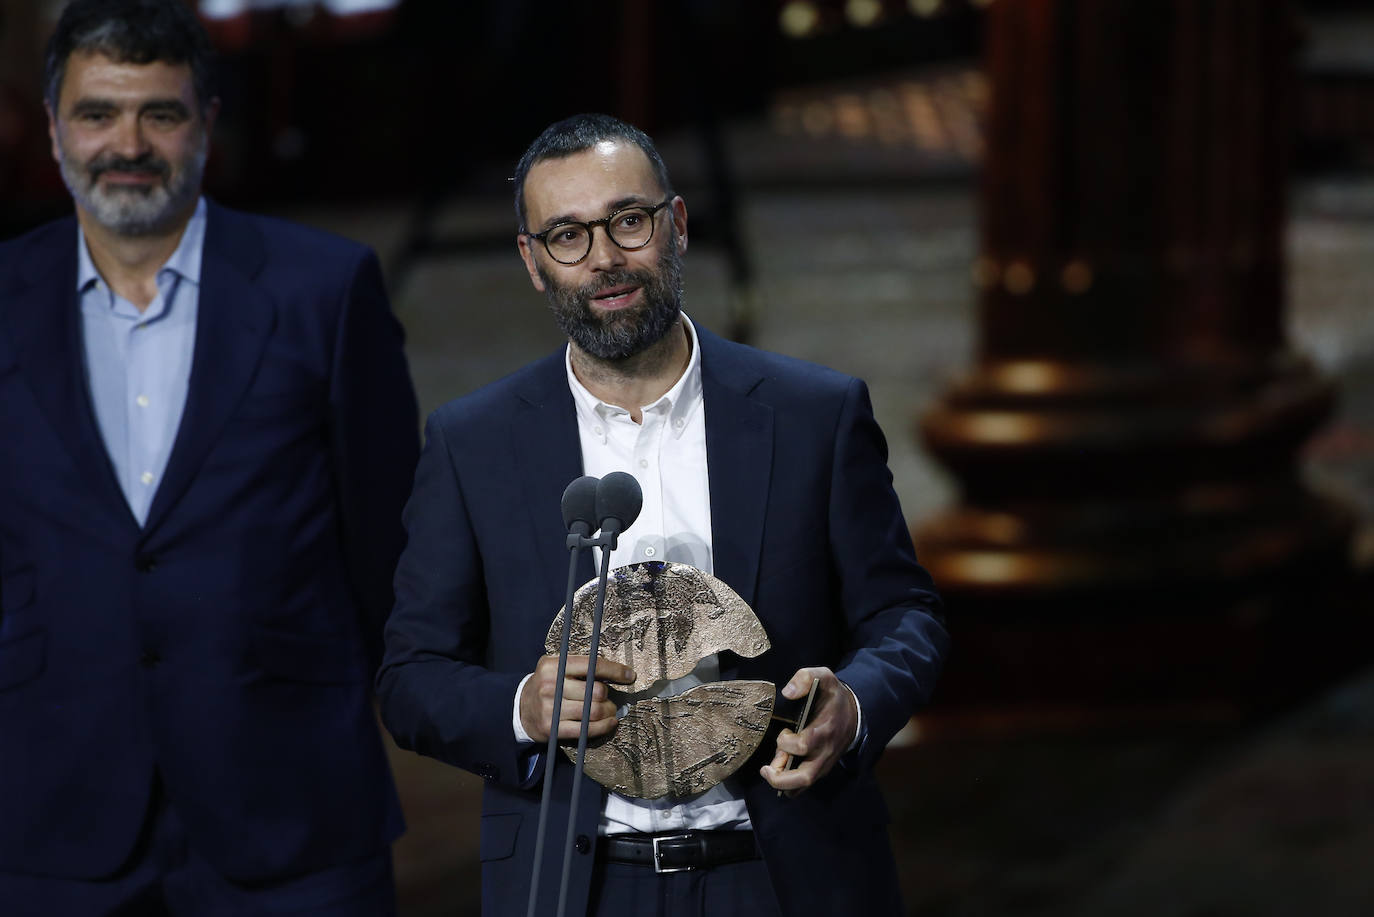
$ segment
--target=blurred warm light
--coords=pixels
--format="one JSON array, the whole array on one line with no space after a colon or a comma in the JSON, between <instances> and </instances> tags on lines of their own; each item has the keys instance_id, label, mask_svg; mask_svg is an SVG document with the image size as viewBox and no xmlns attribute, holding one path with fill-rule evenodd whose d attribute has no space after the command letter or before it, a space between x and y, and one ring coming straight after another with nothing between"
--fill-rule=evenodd
<instances>
[{"instance_id":1,"label":"blurred warm light","mask_svg":"<svg viewBox=\"0 0 1374 917\"><path fill-rule=\"evenodd\" d=\"M992 373L995 383L1000 390L1021 394L1036 394L1053 392L1062 388L1066 379L1066 375L1058 364L1042 360L1017 360L999 364Z\"/></svg>"},{"instance_id":2,"label":"blurred warm light","mask_svg":"<svg viewBox=\"0 0 1374 917\"><path fill-rule=\"evenodd\" d=\"M963 105L956 107L950 106L948 96L943 96L942 101L947 110L945 120L955 148L968 159L977 159L981 157L983 146L981 131L970 109Z\"/></svg>"},{"instance_id":3,"label":"blurred warm light","mask_svg":"<svg viewBox=\"0 0 1374 917\"><path fill-rule=\"evenodd\" d=\"M1014 295L1025 295L1033 289L1035 284L1035 274L1029 263L1023 260L1011 262L1007 267L1003 277L1005 288Z\"/></svg>"},{"instance_id":4,"label":"blurred warm light","mask_svg":"<svg viewBox=\"0 0 1374 917\"><path fill-rule=\"evenodd\" d=\"M975 287L980 290L985 290L997 285L999 278L999 273L996 261L985 255L980 255L974 260L971 270L972 280Z\"/></svg>"},{"instance_id":5,"label":"blurred warm light","mask_svg":"<svg viewBox=\"0 0 1374 917\"><path fill-rule=\"evenodd\" d=\"M975 111L984 110L990 94L990 83L984 74L977 70L968 70L962 77L959 82L964 97Z\"/></svg>"},{"instance_id":6,"label":"blurred warm light","mask_svg":"<svg viewBox=\"0 0 1374 917\"><path fill-rule=\"evenodd\" d=\"M891 89L880 88L872 91L868 98L868 106L871 113L875 133L879 141L886 146L895 146L907 137L906 127L901 110L901 105L895 93Z\"/></svg>"},{"instance_id":7,"label":"blurred warm light","mask_svg":"<svg viewBox=\"0 0 1374 917\"><path fill-rule=\"evenodd\" d=\"M941 121L939 113L928 90L919 83L909 82L900 86L907 118L919 148L927 149L940 149L948 146L948 138Z\"/></svg>"},{"instance_id":8,"label":"blurred warm light","mask_svg":"<svg viewBox=\"0 0 1374 917\"><path fill-rule=\"evenodd\" d=\"M942 5L942 0L908 0L908 5L911 12L918 16L925 17L930 17L939 12Z\"/></svg>"},{"instance_id":9,"label":"blurred warm light","mask_svg":"<svg viewBox=\"0 0 1374 917\"><path fill-rule=\"evenodd\" d=\"M877 0L848 0L845 6L845 17L853 25L860 28L869 27L876 23L882 15L882 4Z\"/></svg>"},{"instance_id":10,"label":"blurred warm light","mask_svg":"<svg viewBox=\"0 0 1374 917\"><path fill-rule=\"evenodd\" d=\"M831 107L826 103L818 101L806 105L802 112L802 126L807 133L817 136L828 134L834 127L835 119Z\"/></svg>"},{"instance_id":11,"label":"blurred warm light","mask_svg":"<svg viewBox=\"0 0 1374 917\"><path fill-rule=\"evenodd\" d=\"M819 22L819 13L814 3L798 2L794 1L786 4L780 12L780 26L785 35L794 38L801 38L810 35L816 28Z\"/></svg>"},{"instance_id":12,"label":"blurred warm light","mask_svg":"<svg viewBox=\"0 0 1374 917\"><path fill-rule=\"evenodd\" d=\"M1019 444L1037 439L1045 428L1039 418L1022 413L991 411L971 413L962 418L960 425L964 430L960 437L983 444Z\"/></svg>"},{"instance_id":13,"label":"blurred warm light","mask_svg":"<svg viewBox=\"0 0 1374 917\"><path fill-rule=\"evenodd\" d=\"M842 136L852 140L862 139L872 134L868 108L863 98L854 94L844 94L835 99L835 108L838 131Z\"/></svg>"},{"instance_id":14,"label":"blurred warm light","mask_svg":"<svg viewBox=\"0 0 1374 917\"><path fill-rule=\"evenodd\" d=\"M977 162L983 151L981 99L986 99L986 80L980 75L958 71L924 78L907 76L879 86L862 87L852 86L823 90L798 90L781 93L769 112L773 128L781 134L801 134L814 139L840 138L851 143L875 143L887 148L911 147L926 155Z\"/></svg>"},{"instance_id":15,"label":"blurred warm light","mask_svg":"<svg viewBox=\"0 0 1374 917\"><path fill-rule=\"evenodd\" d=\"M1084 293L1091 287L1093 280L1093 272L1091 266L1083 260L1074 260L1065 265L1061 274L1061 282L1065 291L1075 295Z\"/></svg>"},{"instance_id":16,"label":"blurred warm light","mask_svg":"<svg viewBox=\"0 0 1374 917\"><path fill-rule=\"evenodd\" d=\"M1027 536L1026 526L1023 520L1013 515L1005 513L987 513L979 516L978 527L980 535L993 543L1012 545L1024 540Z\"/></svg>"},{"instance_id":17,"label":"blurred warm light","mask_svg":"<svg viewBox=\"0 0 1374 917\"><path fill-rule=\"evenodd\" d=\"M1024 587L1028 583L1063 586L1101 581L1106 570L1101 559L1086 555L1073 555L1059 551L1043 552L984 550L961 550L930 562L937 582L975 584L982 588L1004 586ZM1114 575L1139 575L1141 566L1136 562L1115 565Z\"/></svg>"},{"instance_id":18,"label":"blurred warm light","mask_svg":"<svg viewBox=\"0 0 1374 917\"><path fill-rule=\"evenodd\" d=\"M1034 573L1033 566L1024 554L987 551L964 551L956 554L941 565L947 578L951 575L961 581L988 584L1022 582Z\"/></svg>"},{"instance_id":19,"label":"blurred warm light","mask_svg":"<svg viewBox=\"0 0 1374 917\"><path fill-rule=\"evenodd\" d=\"M1352 555L1355 565L1360 569L1367 569L1374 568L1374 527L1367 527L1362 529L1357 533L1352 550Z\"/></svg>"}]
</instances>

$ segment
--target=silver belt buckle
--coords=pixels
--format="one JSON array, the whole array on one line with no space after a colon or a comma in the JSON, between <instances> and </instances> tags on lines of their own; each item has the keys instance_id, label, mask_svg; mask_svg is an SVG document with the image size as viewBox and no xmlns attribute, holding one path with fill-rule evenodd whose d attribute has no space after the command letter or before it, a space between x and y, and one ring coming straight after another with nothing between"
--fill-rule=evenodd
<instances>
[{"instance_id":1,"label":"silver belt buckle","mask_svg":"<svg viewBox=\"0 0 1374 917\"><path fill-rule=\"evenodd\" d=\"M683 866L668 868L662 868L660 860L660 841L686 840L692 838L689 833L671 835L655 836L651 837L654 872L660 874L671 873L691 870L692 866Z\"/></svg>"}]
</instances>

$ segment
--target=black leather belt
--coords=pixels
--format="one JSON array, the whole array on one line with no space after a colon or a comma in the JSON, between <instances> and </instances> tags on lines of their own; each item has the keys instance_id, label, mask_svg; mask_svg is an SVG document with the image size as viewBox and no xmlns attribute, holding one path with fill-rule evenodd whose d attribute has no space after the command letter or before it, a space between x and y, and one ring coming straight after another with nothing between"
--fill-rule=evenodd
<instances>
[{"instance_id":1,"label":"black leather belt","mask_svg":"<svg viewBox=\"0 0 1374 917\"><path fill-rule=\"evenodd\" d=\"M661 873L710 868L714 866L757 859L759 854L752 831L723 830L719 831L695 831L654 835L642 834L617 834L604 836L599 841L599 853L608 862L648 866Z\"/></svg>"}]
</instances>

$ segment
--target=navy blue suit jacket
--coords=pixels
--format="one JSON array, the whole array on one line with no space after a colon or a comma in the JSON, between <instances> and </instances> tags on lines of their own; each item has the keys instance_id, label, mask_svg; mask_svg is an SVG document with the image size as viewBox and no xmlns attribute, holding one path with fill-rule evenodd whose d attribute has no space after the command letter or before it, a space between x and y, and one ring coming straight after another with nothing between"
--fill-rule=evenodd
<instances>
[{"instance_id":1,"label":"navy blue suit jacket","mask_svg":"<svg viewBox=\"0 0 1374 917\"><path fill-rule=\"evenodd\" d=\"M390 578L405 535L399 519L418 453L417 414L398 324L390 313L376 259L364 246L280 221L237 213L212 204L209 208L189 395L167 468L142 528L128 509L104 448L86 385L76 285L77 226L67 218L0 246L0 810L0 871L79 877L108 875L128 857L148 809L155 769L195 848L228 877L252 881L302 873L380 851L402 830L401 816L370 702L370 684L392 595Z\"/></svg>"},{"instance_id":2,"label":"navy blue suit jacket","mask_svg":"<svg viewBox=\"0 0 1374 917\"><path fill-rule=\"evenodd\" d=\"M886 465L886 443L873 417L864 383L830 370L727 342L699 327L715 574L751 604L771 639L772 649L755 659L729 659L724 677L768 680L781 688L802 665L830 665L861 702L868 738L821 782L796 798L780 798L748 763L736 775L785 914L896 914L899 894L886 832L886 810L871 771L876 757L932 689L947 642L931 580L916 560ZM562 490L583 471L575 414L561 351L433 413L406 516L409 540L396 577L397 604L389 621L379 694L384 722L400 744L485 777L481 833L484 915L523 915L531 871L543 766L528 779L530 760L513 738L512 707L517 686L543 653L545 635L564 598L568 562L560 506ZM584 778L568 913L584 913L603 790ZM557 896L573 769L559 756L539 899L552 908ZM583 579L592 577L591 562L584 557Z\"/></svg>"}]
</instances>

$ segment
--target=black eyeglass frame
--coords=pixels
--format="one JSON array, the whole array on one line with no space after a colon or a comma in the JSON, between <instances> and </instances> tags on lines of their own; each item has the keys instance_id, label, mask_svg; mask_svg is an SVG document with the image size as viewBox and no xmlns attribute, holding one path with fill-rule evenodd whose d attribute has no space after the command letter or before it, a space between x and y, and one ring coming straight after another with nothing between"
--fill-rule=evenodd
<instances>
[{"instance_id":1,"label":"black eyeglass frame","mask_svg":"<svg viewBox=\"0 0 1374 917\"><path fill-rule=\"evenodd\" d=\"M590 255L594 243L593 236L593 227L602 226L607 238L624 251L634 251L641 250L652 242L655 230L657 213L666 207L675 199L676 195L671 193L661 203L652 206L634 205L620 208L600 219L586 222L578 221L564 221L537 233L525 232L529 238L539 240L543 245L550 258L561 265L570 266L579 264ZM620 215L635 210L645 212L649 218L650 230L648 238L640 245L628 246L620 243L609 230L609 224ZM562 261L552 252L547 238L550 233L569 226L578 226L585 227L587 234L587 247L585 252L574 261Z\"/></svg>"}]
</instances>

